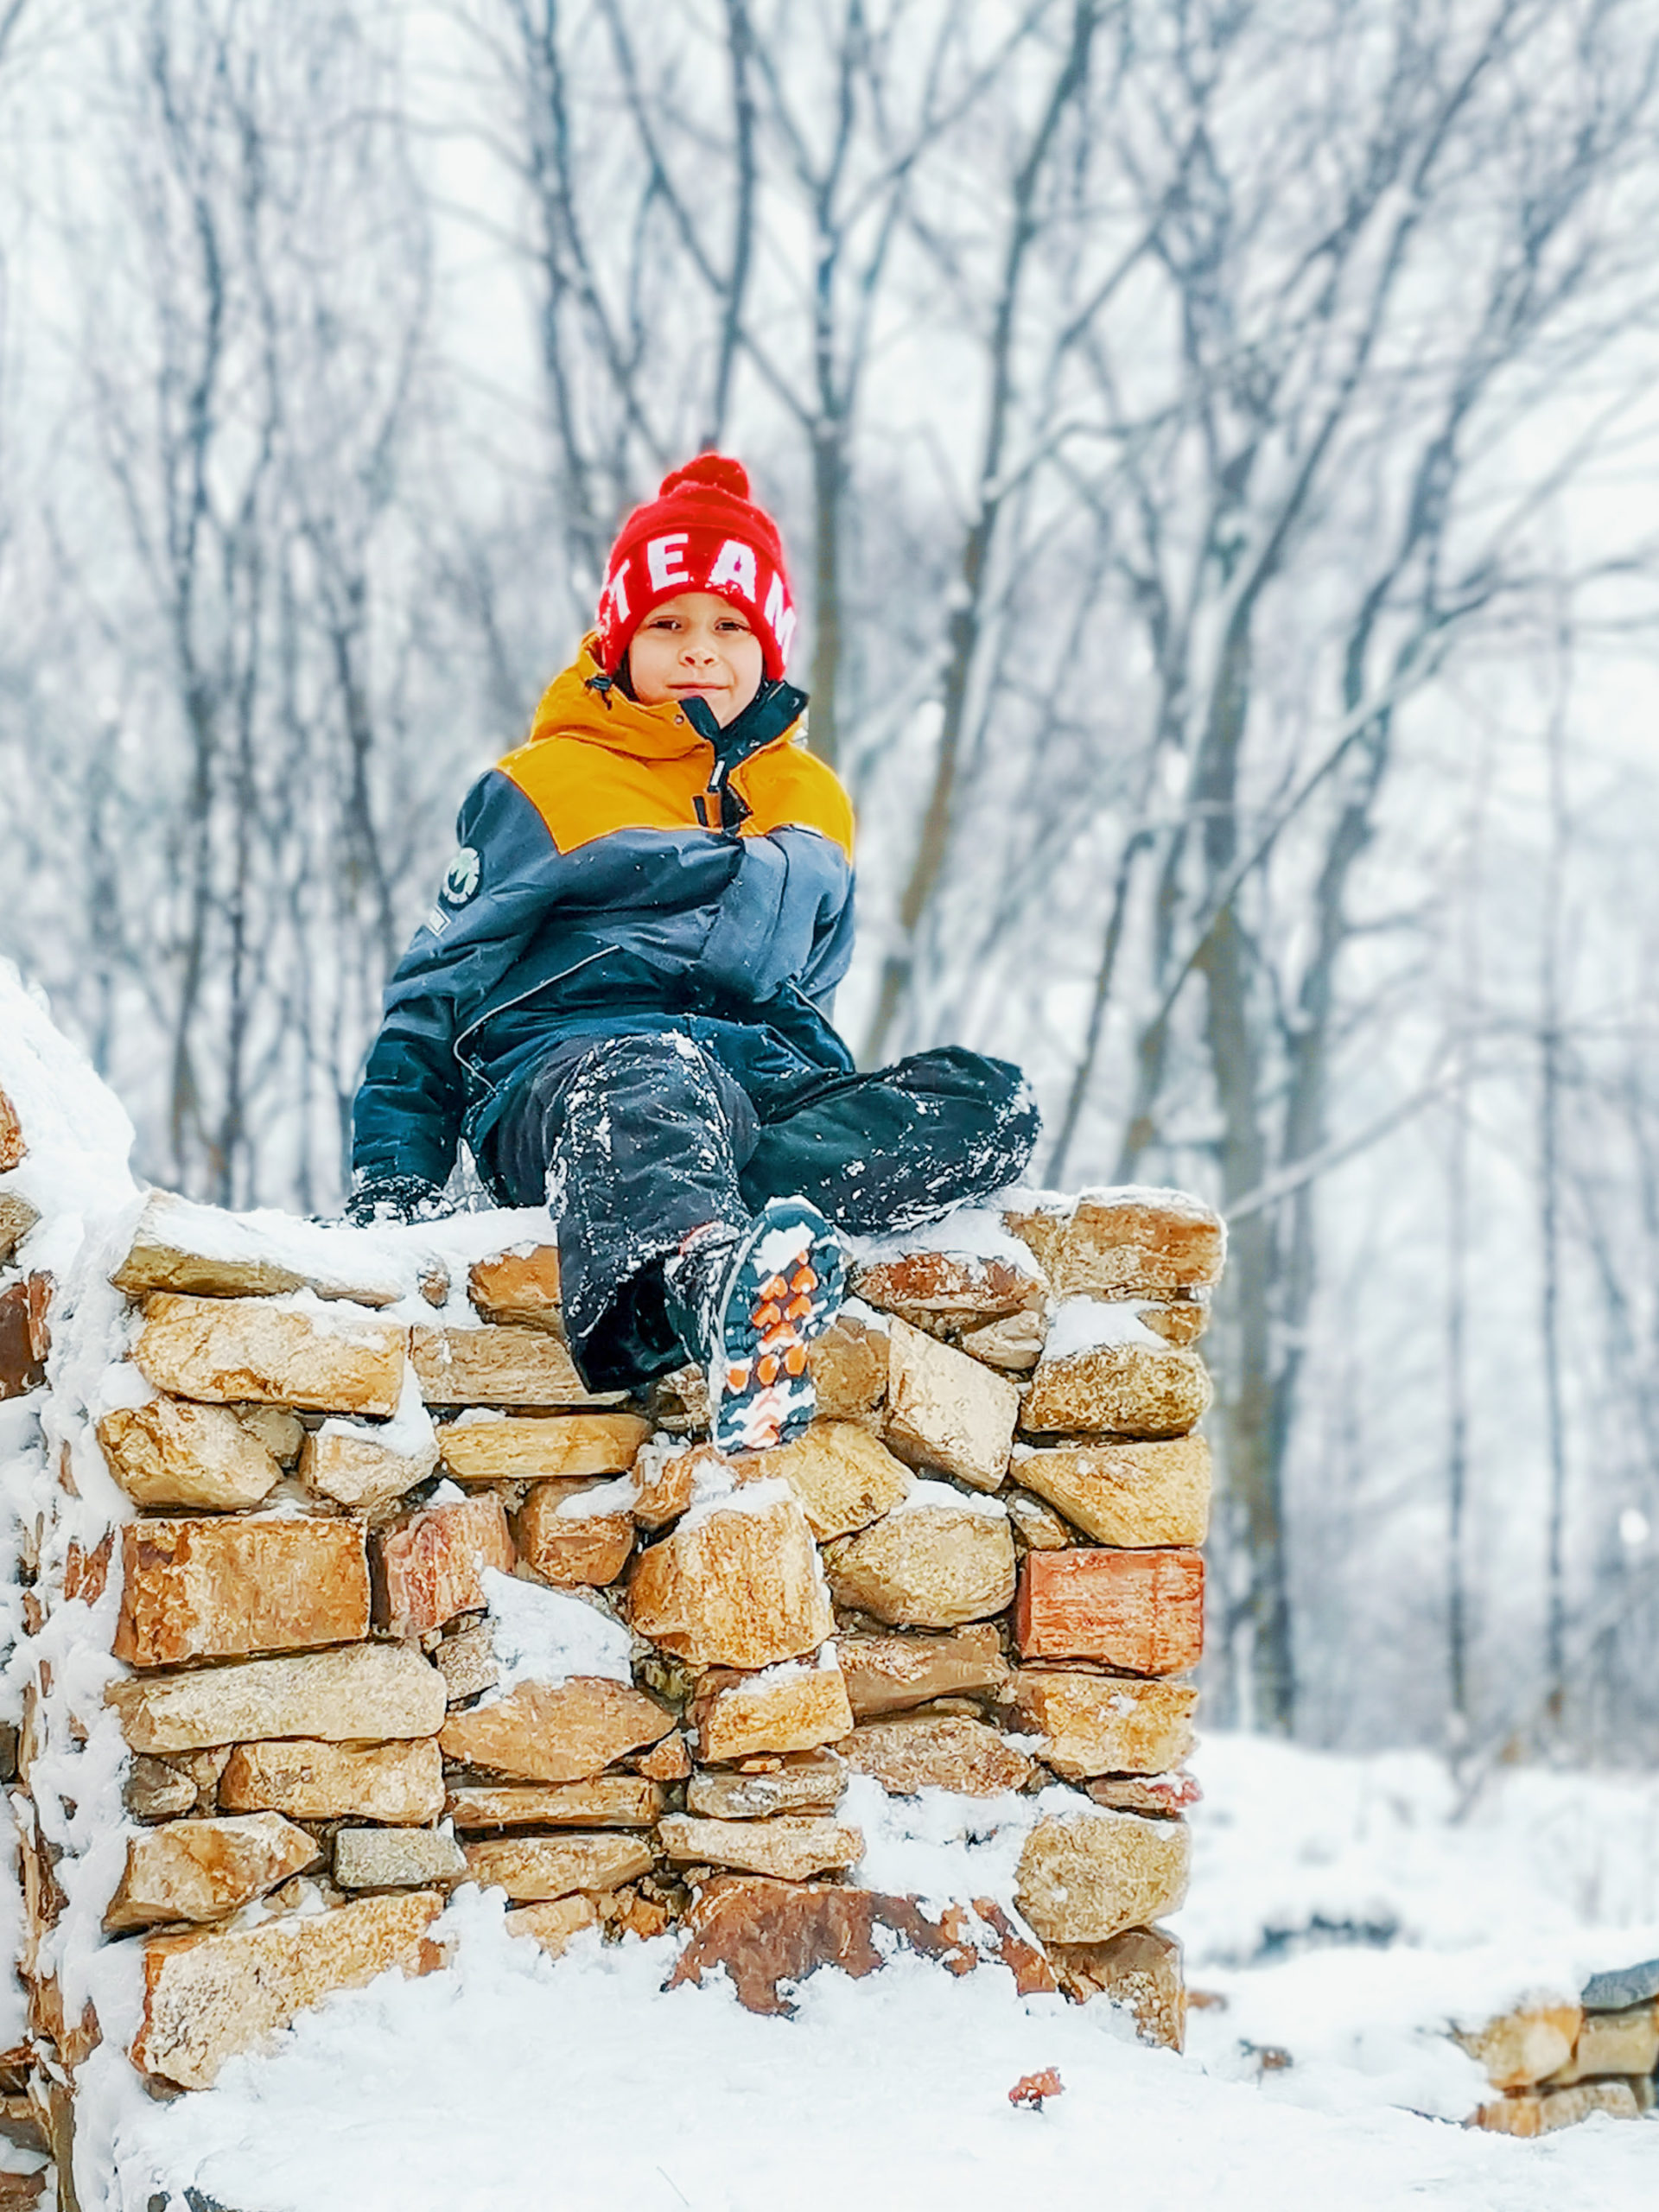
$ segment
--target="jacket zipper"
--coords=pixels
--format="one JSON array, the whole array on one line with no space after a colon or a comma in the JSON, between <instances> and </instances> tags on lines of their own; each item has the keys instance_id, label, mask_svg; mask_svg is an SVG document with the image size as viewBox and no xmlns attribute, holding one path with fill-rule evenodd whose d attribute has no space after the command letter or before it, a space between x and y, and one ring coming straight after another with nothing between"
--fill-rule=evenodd
<instances>
[{"instance_id":1,"label":"jacket zipper","mask_svg":"<svg viewBox=\"0 0 1659 2212\"><path fill-rule=\"evenodd\" d=\"M566 981L588 965L603 957L615 948L601 946L556 975L543 979L531 988L499 1006L493 1006L470 1023L455 1039L451 1049L456 1060L493 1095L495 1086L489 1084L476 1064L462 1050L472 1035L486 1023Z\"/></svg>"}]
</instances>

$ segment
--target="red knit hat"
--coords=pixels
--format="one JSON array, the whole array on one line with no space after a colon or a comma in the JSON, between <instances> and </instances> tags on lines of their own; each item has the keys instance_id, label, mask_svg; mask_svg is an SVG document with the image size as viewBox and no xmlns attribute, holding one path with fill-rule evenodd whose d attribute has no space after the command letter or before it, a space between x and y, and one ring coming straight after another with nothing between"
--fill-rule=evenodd
<instances>
[{"instance_id":1,"label":"red knit hat","mask_svg":"<svg viewBox=\"0 0 1659 2212\"><path fill-rule=\"evenodd\" d=\"M607 675L618 673L638 626L654 607L683 593L705 590L728 600L747 615L761 644L766 677L781 678L797 625L779 534L772 518L751 499L748 475L740 461L711 451L664 477L657 500L632 511L613 547L598 612L599 658Z\"/></svg>"}]
</instances>

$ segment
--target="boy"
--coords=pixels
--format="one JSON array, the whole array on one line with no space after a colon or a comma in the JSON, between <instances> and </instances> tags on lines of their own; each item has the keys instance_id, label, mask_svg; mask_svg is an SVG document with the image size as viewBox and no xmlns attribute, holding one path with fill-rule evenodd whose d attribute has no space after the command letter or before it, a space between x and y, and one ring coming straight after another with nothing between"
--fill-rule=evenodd
<instances>
[{"instance_id":1,"label":"boy","mask_svg":"<svg viewBox=\"0 0 1659 2212\"><path fill-rule=\"evenodd\" d=\"M805 1347L834 1318L845 1269L836 1228L866 1234L907 1226L1016 1180L1034 1146L1039 1120L1018 1069L950 1047L861 1077L828 1015L853 942L852 815L842 785L804 747L805 696L783 679L796 623L778 531L735 461L709 453L664 479L658 499L630 515L612 553L594 632L541 701L528 741L475 784L460 810L460 844L433 907L393 976L354 1111L353 1220L432 1216L463 1136L499 1202L551 1205L557 1224L564 1319L573 1359L592 1390L630 1389L690 1359L708 1370L715 1441L724 1450L757 1449L799 1433L814 1410Z\"/></svg>"}]
</instances>

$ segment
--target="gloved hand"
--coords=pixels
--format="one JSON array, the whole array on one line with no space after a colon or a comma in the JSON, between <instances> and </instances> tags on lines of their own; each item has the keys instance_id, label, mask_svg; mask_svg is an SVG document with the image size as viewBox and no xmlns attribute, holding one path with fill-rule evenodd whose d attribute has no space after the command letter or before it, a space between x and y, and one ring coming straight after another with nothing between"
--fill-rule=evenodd
<instances>
[{"instance_id":1,"label":"gloved hand","mask_svg":"<svg viewBox=\"0 0 1659 2212\"><path fill-rule=\"evenodd\" d=\"M355 1186L344 1208L345 1218L353 1225L367 1227L384 1222L410 1223L438 1219L446 1212L442 1189L418 1175L395 1174L366 1177Z\"/></svg>"}]
</instances>

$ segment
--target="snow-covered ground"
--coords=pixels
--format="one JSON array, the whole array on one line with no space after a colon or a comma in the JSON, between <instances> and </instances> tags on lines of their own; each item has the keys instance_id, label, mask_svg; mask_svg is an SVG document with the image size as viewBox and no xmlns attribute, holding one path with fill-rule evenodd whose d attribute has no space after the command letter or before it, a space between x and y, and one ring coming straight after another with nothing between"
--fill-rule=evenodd
<instances>
[{"instance_id":1,"label":"snow-covered ground","mask_svg":"<svg viewBox=\"0 0 1659 2212\"><path fill-rule=\"evenodd\" d=\"M232 2063L213 2091L161 2107L121 2093L87 2099L87 2120L106 2114L120 2212L138 2212L158 2182L189 2180L237 2212L484 2212L537 2203L571 2212L834 2212L1142 2206L1385 2212L1418 2200L1480 2212L1647 2212L1659 2190L1659 2124L1600 2120L1532 2144L1466 2131L1454 2123L1481 2095L1479 2073L1443 2036L1445 2022L1659 1953L1659 1782L1503 1770L1461 1818L1445 1770L1421 1754L1341 1759L1237 1738L1211 1738L1198 1763L1210 1796L1198 1815L1194 1898L1181 1920L1192 1986L1227 2000L1195 2012L1185 2058L1141 2049L1110 2008L1017 1999L1000 1968L958 1980L906 1958L862 1984L823 1973L807 1983L794 2021L749 2017L720 1988L659 1993L671 1946L581 1942L556 1967L500 1929L499 1900L462 1891L448 1917L457 1942L451 1972L340 1997L297 2024L271 2057ZM1039 2113L1009 2107L1007 2092L1020 2076L1053 2066L1065 2091ZM1294 2063L1264 2074L1245 2044L1281 2046ZM1374 1940L1307 1942L1315 1922Z\"/></svg>"}]
</instances>

